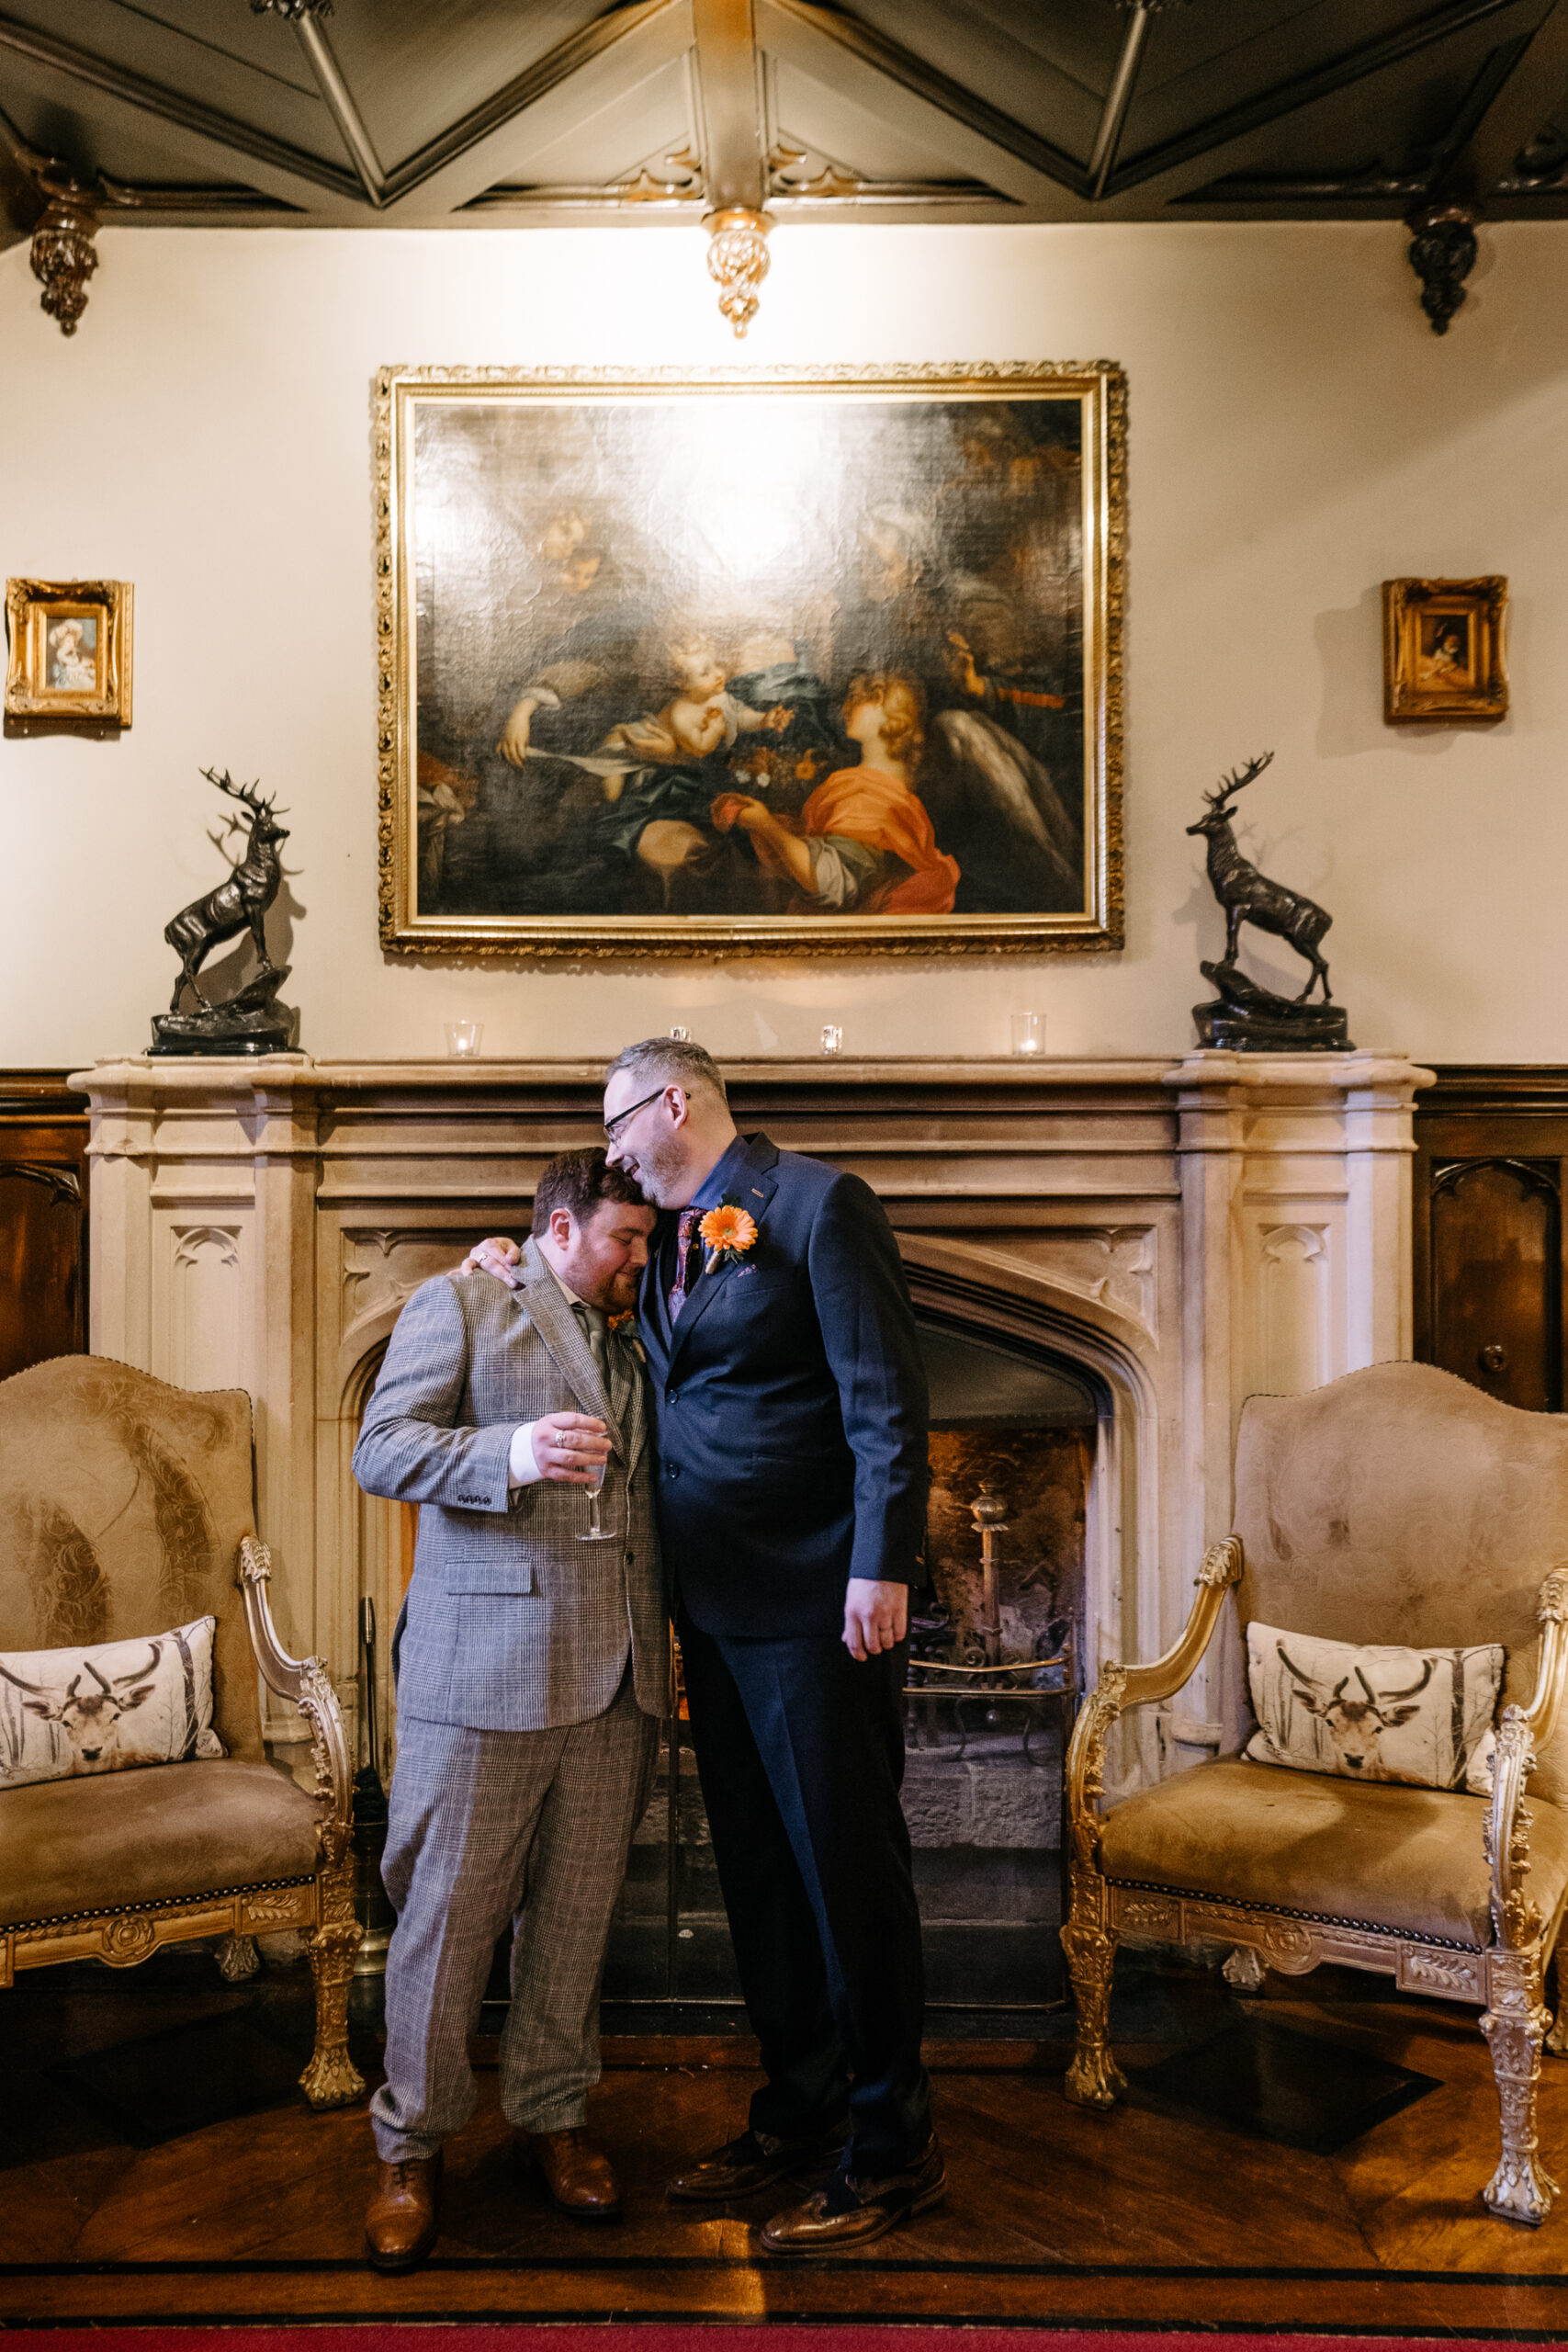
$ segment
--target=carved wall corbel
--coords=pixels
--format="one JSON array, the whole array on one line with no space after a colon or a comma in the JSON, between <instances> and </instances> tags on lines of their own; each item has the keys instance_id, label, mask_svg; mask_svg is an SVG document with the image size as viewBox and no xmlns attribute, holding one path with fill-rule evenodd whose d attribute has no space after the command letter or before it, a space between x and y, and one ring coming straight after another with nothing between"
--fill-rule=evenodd
<instances>
[{"instance_id":1,"label":"carved wall corbel","mask_svg":"<svg viewBox=\"0 0 1568 2352\"><path fill-rule=\"evenodd\" d=\"M1445 334L1453 317L1467 298L1464 284L1479 255L1475 227L1479 215L1475 207L1467 203L1433 201L1418 207L1408 215L1406 224L1413 232L1407 257L1421 284L1421 304L1435 334Z\"/></svg>"},{"instance_id":2,"label":"carved wall corbel","mask_svg":"<svg viewBox=\"0 0 1568 2352\"><path fill-rule=\"evenodd\" d=\"M32 272L42 285L41 309L58 322L63 335L73 335L87 303L86 284L99 264L95 243L99 216L83 190L50 192L44 211L33 232L30 252Z\"/></svg>"}]
</instances>

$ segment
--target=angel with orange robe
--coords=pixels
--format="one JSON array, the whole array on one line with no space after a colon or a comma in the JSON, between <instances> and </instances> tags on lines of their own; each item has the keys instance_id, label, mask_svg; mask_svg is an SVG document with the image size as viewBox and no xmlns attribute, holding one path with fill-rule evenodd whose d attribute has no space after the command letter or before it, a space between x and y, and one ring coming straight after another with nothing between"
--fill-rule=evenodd
<instances>
[{"instance_id":1,"label":"angel with orange robe","mask_svg":"<svg viewBox=\"0 0 1568 2352\"><path fill-rule=\"evenodd\" d=\"M917 680L896 672L867 672L852 679L841 710L846 733L862 747L858 764L835 770L811 793L796 819L778 815L759 799L730 792L713 801L710 820L720 832L741 825L763 867L797 884L801 910L852 910L870 914L931 914L952 912L961 872L955 860L940 850L929 813L912 787L924 741L925 696Z\"/></svg>"}]
</instances>

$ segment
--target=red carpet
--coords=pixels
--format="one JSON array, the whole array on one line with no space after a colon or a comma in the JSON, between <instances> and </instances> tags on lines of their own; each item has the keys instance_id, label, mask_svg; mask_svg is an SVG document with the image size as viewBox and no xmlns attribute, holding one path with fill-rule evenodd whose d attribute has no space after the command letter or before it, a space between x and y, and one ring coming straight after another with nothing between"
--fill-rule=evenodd
<instances>
[{"instance_id":1,"label":"red carpet","mask_svg":"<svg viewBox=\"0 0 1568 2352\"><path fill-rule=\"evenodd\" d=\"M366 2335L396 2335L396 2352L605 2352L612 2334L637 2340L627 2352L938 2352L932 2338L943 2338L945 2352L1140 2352L1157 2337L1161 2352L1479 2352L1500 2342L1563 2342L1555 2333L1502 2330L1485 2336L1366 2334L1183 2332L1152 2326L1100 2331L1026 2325L953 2327L941 2324L899 2325L679 2324L631 2321L595 2324L400 2324L376 2316L351 2325L263 2326L54 2327L46 2323L9 2323L49 2336L51 2352L367 2352Z\"/></svg>"}]
</instances>

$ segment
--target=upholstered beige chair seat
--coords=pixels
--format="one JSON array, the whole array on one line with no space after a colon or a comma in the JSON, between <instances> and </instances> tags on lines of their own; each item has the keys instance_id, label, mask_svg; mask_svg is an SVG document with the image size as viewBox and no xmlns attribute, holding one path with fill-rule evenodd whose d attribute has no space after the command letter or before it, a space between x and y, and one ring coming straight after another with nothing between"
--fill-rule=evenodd
<instances>
[{"instance_id":1,"label":"upholstered beige chair seat","mask_svg":"<svg viewBox=\"0 0 1568 2352\"><path fill-rule=\"evenodd\" d=\"M313 1881L318 1870L319 1804L267 1764L217 1760L126 1770L117 1773L29 1785L0 1793L0 1925L203 1894L212 1890Z\"/></svg>"},{"instance_id":2,"label":"upholstered beige chair seat","mask_svg":"<svg viewBox=\"0 0 1568 2352\"><path fill-rule=\"evenodd\" d=\"M251 1399L241 1391L187 1392L108 1359L64 1356L0 1381L0 1655L83 1648L152 1635L206 1614L213 1618L213 1724L224 1756L0 1788L0 1991L23 1970L85 1960L132 1967L168 1943L212 1940L225 1977L244 1977L258 1968L257 1934L302 1931L316 1983L316 2046L300 2083L313 2106L341 2105L365 2089L347 2049L347 1992L361 1939L350 1886L351 1777L338 1702L322 1660L291 1658L280 1645L267 1599L271 1555L256 1537ZM267 1760L257 1678L301 1716L310 1732L314 1795Z\"/></svg>"},{"instance_id":3,"label":"upholstered beige chair seat","mask_svg":"<svg viewBox=\"0 0 1568 2352\"><path fill-rule=\"evenodd\" d=\"M1111 1979L1118 1938L1229 1944L1228 1980L1258 1989L1267 1967L1301 1976L1324 1962L1390 1973L1403 1991L1480 2006L1498 2092L1502 2153L1483 2197L1495 2214L1537 2225L1558 2192L1536 2149L1536 2092L1542 2046L1568 2055L1568 2001L1553 2025L1545 1993L1568 1890L1568 1417L1515 1409L1432 1366L1399 1362L1372 1365L1297 1396L1249 1398L1236 1434L1234 1533L1205 1553L1187 1627L1158 1660L1107 1663L1075 1726L1067 1764L1073 1899L1062 1934L1079 2017L1067 2098L1108 2111L1126 2088L1108 2045ZM1244 1645L1249 1623L1338 1643L1450 1650L1495 1643L1505 1655L1492 1798L1218 1758L1100 1807L1114 1729L1134 1710L1171 1702L1197 1672L1226 1610ZM1203 1693L1211 1710L1227 1680L1223 1666Z\"/></svg>"},{"instance_id":4,"label":"upholstered beige chair seat","mask_svg":"<svg viewBox=\"0 0 1568 2352\"><path fill-rule=\"evenodd\" d=\"M1371 1926L1481 1951L1491 1942L1491 1874L1483 1846L1486 1799L1398 1784L1371 1783L1225 1758L1179 1774L1120 1804L1105 1817L1100 1842L1100 1869L1112 1884L1182 1892L1338 1924ZM1531 1803L1530 1892L1536 1902L1554 1915L1568 1883L1568 1814L1538 1799Z\"/></svg>"}]
</instances>

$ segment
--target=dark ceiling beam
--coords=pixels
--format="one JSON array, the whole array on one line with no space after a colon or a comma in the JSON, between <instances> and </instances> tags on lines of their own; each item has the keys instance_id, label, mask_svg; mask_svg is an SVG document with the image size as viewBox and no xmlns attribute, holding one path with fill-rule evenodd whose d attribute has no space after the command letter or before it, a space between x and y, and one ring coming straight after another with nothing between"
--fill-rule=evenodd
<instances>
[{"instance_id":1,"label":"dark ceiling beam","mask_svg":"<svg viewBox=\"0 0 1568 2352\"><path fill-rule=\"evenodd\" d=\"M1520 13L1521 0L1450 0L1421 18L1368 42L1200 124L1179 137L1133 158L1114 173L1106 191L1109 202L1141 189L1138 217L1149 218L1148 206L1171 202L1228 174L1262 162L1257 151L1258 137L1273 124L1330 100L1358 84L1493 19Z\"/></svg>"},{"instance_id":2,"label":"dark ceiling beam","mask_svg":"<svg viewBox=\"0 0 1568 2352\"><path fill-rule=\"evenodd\" d=\"M761 210L767 193L766 132L751 0L693 0L699 145L706 202L711 210L732 208Z\"/></svg>"},{"instance_id":3,"label":"dark ceiling beam","mask_svg":"<svg viewBox=\"0 0 1568 2352\"><path fill-rule=\"evenodd\" d=\"M1097 130L1087 171L1091 197L1098 200L1102 195L1113 166L1125 119L1134 91L1152 11L1145 0L1134 0Z\"/></svg>"},{"instance_id":4,"label":"dark ceiling beam","mask_svg":"<svg viewBox=\"0 0 1568 2352\"><path fill-rule=\"evenodd\" d=\"M756 0L760 40L769 52L865 109L916 129L966 172L1049 219L1093 219L1085 171L1075 159L867 25L807 0Z\"/></svg>"},{"instance_id":5,"label":"dark ceiling beam","mask_svg":"<svg viewBox=\"0 0 1568 2352\"><path fill-rule=\"evenodd\" d=\"M1511 69L1498 77L1460 151L1447 163L1432 193L1433 198L1480 203L1511 173L1520 150L1539 133L1568 91L1568 0L1554 0L1533 32L1520 41Z\"/></svg>"},{"instance_id":6,"label":"dark ceiling beam","mask_svg":"<svg viewBox=\"0 0 1568 2352\"><path fill-rule=\"evenodd\" d=\"M412 219L448 216L525 169L528 157L689 50L693 40L692 0L638 0L638 4L611 10L566 40L386 175L386 210Z\"/></svg>"},{"instance_id":7,"label":"dark ceiling beam","mask_svg":"<svg viewBox=\"0 0 1568 2352\"><path fill-rule=\"evenodd\" d=\"M320 19L307 15L296 20L295 29L326 107L333 118L369 202L378 210L386 201L386 178L367 129L341 71Z\"/></svg>"},{"instance_id":8,"label":"dark ceiling beam","mask_svg":"<svg viewBox=\"0 0 1568 2352\"><path fill-rule=\"evenodd\" d=\"M364 200L355 179L337 166L130 71L0 15L0 52L17 55L66 82L94 89L120 122L144 130L149 117L186 133L185 145L197 152L206 168L234 169L243 163L243 178L288 205L317 209L322 194L362 209Z\"/></svg>"}]
</instances>

